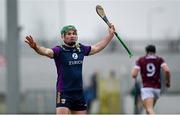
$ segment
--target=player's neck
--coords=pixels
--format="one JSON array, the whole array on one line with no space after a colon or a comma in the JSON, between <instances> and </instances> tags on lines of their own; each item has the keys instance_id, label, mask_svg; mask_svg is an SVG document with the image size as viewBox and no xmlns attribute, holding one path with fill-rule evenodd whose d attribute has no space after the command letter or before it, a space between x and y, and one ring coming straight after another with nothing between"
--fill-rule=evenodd
<instances>
[{"instance_id":1,"label":"player's neck","mask_svg":"<svg viewBox=\"0 0 180 115\"><path fill-rule=\"evenodd\" d=\"M150 53L152 52L145 54L148 56L155 55L155 53Z\"/></svg>"},{"instance_id":2,"label":"player's neck","mask_svg":"<svg viewBox=\"0 0 180 115\"><path fill-rule=\"evenodd\" d=\"M64 43L65 46L73 48L77 45L76 44L72 45L67 45L69 44Z\"/></svg>"}]
</instances>

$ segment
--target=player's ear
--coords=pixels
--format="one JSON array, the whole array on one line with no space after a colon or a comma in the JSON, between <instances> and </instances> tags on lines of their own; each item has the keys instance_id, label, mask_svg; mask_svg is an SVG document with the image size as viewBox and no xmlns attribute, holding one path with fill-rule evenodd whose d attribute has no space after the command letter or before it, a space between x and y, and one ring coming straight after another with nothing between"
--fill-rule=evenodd
<instances>
[{"instance_id":1,"label":"player's ear","mask_svg":"<svg viewBox=\"0 0 180 115\"><path fill-rule=\"evenodd\" d=\"M64 35L61 35L61 39L64 39Z\"/></svg>"},{"instance_id":2,"label":"player's ear","mask_svg":"<svg viewBox=\"0 0 180 115\"><path fill-rule=\"evenodd\" d=\"M64 41L64 36L62 35L58 38L63 41Z\"/></svg>"}]
</instances>

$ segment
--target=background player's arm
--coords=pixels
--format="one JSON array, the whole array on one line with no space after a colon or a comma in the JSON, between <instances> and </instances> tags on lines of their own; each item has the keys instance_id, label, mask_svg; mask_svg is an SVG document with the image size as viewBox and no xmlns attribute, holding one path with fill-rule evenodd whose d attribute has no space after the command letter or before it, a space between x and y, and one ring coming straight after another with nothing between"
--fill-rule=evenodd
<instances>
[{"instance_id":1,"label":"background player's arm","mask_svg":"<svg viewBox=\"0 0 180 115\"><path fill-rule=\"evenodd\" d=\"M170 87L170 76L171 78L170 70L167 64L165 63L163 64L161 65L163 66L161 66L165 74L166 80L166 86L169 87Z\"/></svg>"},{"instance_id":2,"label":"background player's arm","mask_svg":"<svg viewBox=\"0 0 180 115\"><path fill-rule=\"evenodd\" d=\"M38 45L37 44L32 37L33 36L26 36L26 38L25 42L33 49L39 54L45 56L50 57L48 58L53 58L54 53L52 49L43 47Z\"/></svg>"},{"instance_id":3,"label":"background player's arm","mask_svg":"<svg viewBox=\"0 0 180 115\"><path fill-rule=\"evenodd\" d=\"M90 56L91 55L96 54L97 53L104 49L107 45L112 39L114 35L115 29L113 25L111 25L109 29L109 34L99 42L94 45L91 46Z\"/></svg>"},{"instance_id":4,"label":"background player's arm","mask_svg":"<svg viewBox=\"0 0 180 115\"><path fill-rule=\"evenodd\" d=\"M131 76L134 78L136 78L138 74L139 70L139 69L134 67L131 72Z\"/></svg>"}]
</instances>

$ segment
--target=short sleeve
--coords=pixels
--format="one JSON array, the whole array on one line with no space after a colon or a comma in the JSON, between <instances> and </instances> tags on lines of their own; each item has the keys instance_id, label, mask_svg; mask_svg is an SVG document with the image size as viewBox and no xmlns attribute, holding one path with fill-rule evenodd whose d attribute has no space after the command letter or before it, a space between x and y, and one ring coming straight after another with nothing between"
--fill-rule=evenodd
<instances>
[{"instance_id":1,"label":"short sleeve","mask_svg":"<svg viewBox=\"0 0 180 115\"><path fill-rule=\"evenodd\" d=\"M54 57L52 58L55 58L59 56L61 47L60 46L56 46L53 48L52 49L54 53Z\"/></svg>"},{"instance_id":2,"label":"short sleeve","mask_svg":"<svg viewBox=\"0 0 180 115\"><path fill-rule=\"evenodd\" d=\"M81 44L81 46L83 50L84 55L87 56L88 56L91 50L91 46L86 46Z\"/></svg>"},{"instance_id":3,"label":"short sleeve","mask_svg":"<svg viewBox=\"0 0 180 115\"><path fill-rule=\"evenodd\" d=\"M159 61L160 59L160 64L162 68L163 63L164 65L165 63L164 59L160 57Z\"/></svg>"}]
</instances>

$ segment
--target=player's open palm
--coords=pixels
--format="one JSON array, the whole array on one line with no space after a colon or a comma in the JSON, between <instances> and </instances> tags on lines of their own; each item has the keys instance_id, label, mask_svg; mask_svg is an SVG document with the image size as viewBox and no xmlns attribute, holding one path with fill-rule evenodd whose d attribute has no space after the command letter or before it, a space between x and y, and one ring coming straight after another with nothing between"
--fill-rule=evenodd
<instances>
[{"instance_id":1,"label":"player's open palm","mask_svg":"<svg viewBox=\"0 0 180 115\"><path fill-rule=\"evenodd\" d=\"M25 42L28 44L29 44L30 47L34 49L37 48L36 42L34 40L32 36L26 36L26 38Z\"/></svg>"}]
</instances>

